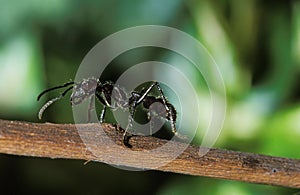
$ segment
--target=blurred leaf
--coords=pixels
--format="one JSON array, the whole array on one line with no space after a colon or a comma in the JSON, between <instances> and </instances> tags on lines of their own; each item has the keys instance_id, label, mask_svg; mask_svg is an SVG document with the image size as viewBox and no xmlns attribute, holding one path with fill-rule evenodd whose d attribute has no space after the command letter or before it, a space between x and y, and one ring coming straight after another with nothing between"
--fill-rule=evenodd
<instances>
[{"instance_id":1,"label":"blurred leaf","mask_svg":"<svg viewBox=\"0 0 300 195\"><path fill-rule=\"evenodd\" d=\"M291 158L300 158L300 150L299 152L300 144L300 107L299 103L296 107L292 107L278 112L272 117L268 121L263 128L266 129L261 134L261 153L266 154Z\"/></svg>"},{"instance_id":2,"label":"blurred leaf","mask_svg":"<svg viewBox=\"0 0 300 195\"><path fill-rule=\"evenodd\" d=\"M25 115L32 112L33 110L37 108L36 97L40 90L42 84L40 83L41 77L41 58L39 45L35 36L27 32L18 35L12 39L7 41L6 44L2 45L0 49L0 92L1 90L0 98L0 102L2 114L8 115L13 113L17 113L17 115Z\"/></svg>"},{"instance_id":3,"label":"blurred leaf","mask_svg":"<svg viewBox=\"0 0 300 195\"><path fill-rule=\"evenodd\" d=\"M198 33L198 38L209 51L216 62L220 70L224 80L227 92L232 95L241 95L249 89L250 85L250 78L247 72L241 69L238 58L236 50L230 37L228 33L225 29L224 18L220 19L220 15L218 15L217 10L214 6L214 4L209 1L191 1L189 5L191 10L192 14Z\"/></svg>"}]
</instances>

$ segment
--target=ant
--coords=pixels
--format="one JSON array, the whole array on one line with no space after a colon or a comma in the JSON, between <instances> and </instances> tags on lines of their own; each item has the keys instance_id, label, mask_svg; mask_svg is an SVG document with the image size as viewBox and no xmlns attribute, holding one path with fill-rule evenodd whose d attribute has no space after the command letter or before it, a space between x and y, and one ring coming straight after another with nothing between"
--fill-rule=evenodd
<instances>
[{"instance_id":1,"label":"ant","mask_svg":"<svg viewBox=\"0 0 300 195\"><path fill-rule=\"evenodd\" d=\"M140 92L136 91L132 91L128 98L128 96L124 89L110 81L102 83L98 79L94 78L87 78L89 79L84 79L80 82L77 83L73 81L65 83L65 84L48 89L40 93L37 98L38 101L45 94L50 91L57 89L68 87L65 91L62 92L59 96L52 99L43 105L38 114L40 121L44 112L50 105L64 97L71 89L74 89L70 97L70 102L72 106L80 104L84 100L89 98L91 102L95 96L103 105L102 111L100 115L100 123L102 123L104 119L107 107L113 110L120 108L124 109L128 108L130 113L129 117L128 124L123 135L123 141L124 145L128 145L128 129L132 127L132 124L135 112L138 105L142 104L145 109L148 110L148 116L150 120L152 116L153 117L160 117L170 121L172 131L174 135L179 136L176 129L176 121L177 113L175 107L170 103L169 103L164 94L163 91L158 82L153 81L149 87L144 89ZM160 93L160 97L157 97L149 95L150 91L155 87L156 87ZM160 103L164 106L157 106L149 107L154 103ZM88 120L90 120L90 113L92 108L90 103L90 107L88 111Z\"/></svg>"}]
</instances>

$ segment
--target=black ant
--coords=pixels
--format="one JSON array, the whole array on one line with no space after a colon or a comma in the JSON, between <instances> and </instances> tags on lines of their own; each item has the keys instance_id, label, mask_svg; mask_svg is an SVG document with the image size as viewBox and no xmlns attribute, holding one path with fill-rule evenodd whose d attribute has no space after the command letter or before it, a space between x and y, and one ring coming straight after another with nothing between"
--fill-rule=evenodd
<instances>
[{"instance_id":1,"label":"black ant","mask_svg":"<svg viewBox=\"0 0 300 195\"><path fill-rule=\"evenodd\" d=\"M131 128L135 112L138 105L142 104L144 108L148 110L148 117L160 117L164 118L170 122L172 131L174 135L178 135L175 124L176 124L176 117L177 115L175 107L170 103L169 103L164 94L163 91L158 82L154 81L148 88L144 89L140 92L134 91L128 97L124 89L117 85L109 81L102 83L98 79L94 78L89 78L77 83L73 81L66 83L62 85L47 89L38 95L37 100L38 100L46 93L53 90L68 87L65 91L64 91L57 97L50 100L42 106L40 110L38 116L40 120L44 112L50 105L62 98L72 89L74 89L70 97L71 106L80 104L84 100L90 98L91 102L95 96L103 105L103 109L100 116L100 123L102 123L105 116L106 108L108 107L113 110L119 108L128 108L130 113L129 117L129 121L127 126L123 135L123 143L128 146L128 137L127 132L129 128ZM150 91L156 86L160 94L160 97L157 97L149 95ZM154 103L160 103L164 106L157 106L151 109L150 113L150 105ZM88 113L88 120L90 119L91 103Z\"/></svg>"}]
</instances>

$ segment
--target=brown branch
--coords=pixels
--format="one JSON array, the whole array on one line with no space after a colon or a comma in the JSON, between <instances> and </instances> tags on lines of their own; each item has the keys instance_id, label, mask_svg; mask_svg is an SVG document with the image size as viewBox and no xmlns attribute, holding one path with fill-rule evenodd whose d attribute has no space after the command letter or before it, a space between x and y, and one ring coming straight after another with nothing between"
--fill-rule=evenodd
<instances>
[{"instance_id":1,"label":"brown branch","mask_svg":"<svg viewBox=\"0 0 300 195\"><path fill-rule=\"evenodd\" d=\"M43 124L13 121L0 120L0 153L28 156L56 158L81 159L109 163L122 166L146 169L154 169L164 171L193 175L227 179L254 183L258 183L283 186L287 187L300 188L300 160L276 157L254 154L216 149L211 149L205 156L199 156L199 147L189 145L185 151L172 161L162 166L157 166L157 163L164 163L172 153L185 144L177 142L168 142L172 146L164 151L157 150L154 156L150 154L151 150L167 143L167 141L147 136L135 136L130 139L131 148L130 149L122 145L122 132L116 129L113 125L107 124L102 125L103 129L107 136L101 135L96 137L94 132L99 131L99 124L84 124L78 126L80 130L80 136L75 125L71 124L55 124L47 123ZM104 138L108 136L110 139Z\"/></svg>"}]
</instances>

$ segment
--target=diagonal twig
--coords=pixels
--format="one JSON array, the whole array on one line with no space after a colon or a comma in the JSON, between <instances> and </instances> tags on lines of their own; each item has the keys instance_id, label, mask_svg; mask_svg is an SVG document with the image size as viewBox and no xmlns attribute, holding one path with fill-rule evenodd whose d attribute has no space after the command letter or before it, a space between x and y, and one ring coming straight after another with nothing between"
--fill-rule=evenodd
<instances>
[{"instance_id":1,"label":"diagonal twig","mask_svg":"<svg viewBox=\"0 0 300 195\"><path fill-rule=\"evenodd\" d=\"M144 169L153 169L163 171L193 175L227 179L255 183L275 185L296 188L300 188L300 160L240 152L217 149L210 149L208 153L203 156L199 156L199 147L189 145L178 157L162 166L153 167L153 162L164 162L167 156L175 149L182 146L182 143L176 142L171 142L172 147L165 151L157 151L155 157L150 155L146 159L138 155L141 153L130 152L125 155L121 151L142 151L146 153L165 144L169 141L147 136L135 136L130 139L131 149L122 144L122 131L110 124L102 124L105 135L95 136L94 134L100 124L80 124L80 135L77 127L73 124L31 123L27 122L0 120L0 153L27 156L55 158L80 159L103 162L123 166ZM105 138L107 135L110 139Z\"/></svg>"}]
</instances>

